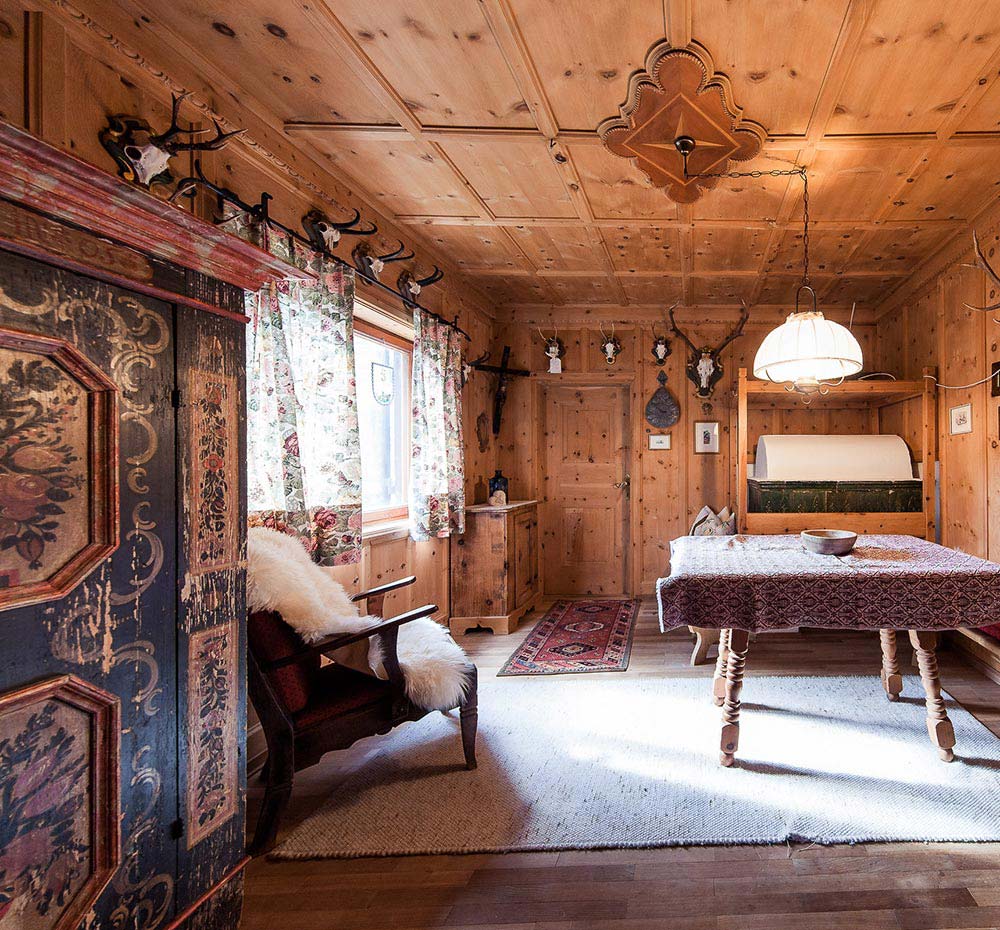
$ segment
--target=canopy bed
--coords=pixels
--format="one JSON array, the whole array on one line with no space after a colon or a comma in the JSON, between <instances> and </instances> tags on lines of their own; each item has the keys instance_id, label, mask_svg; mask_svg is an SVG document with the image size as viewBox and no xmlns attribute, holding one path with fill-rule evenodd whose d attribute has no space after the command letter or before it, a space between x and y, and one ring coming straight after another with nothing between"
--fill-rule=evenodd
<instances>
[{"instance_id":1,"label":"canopy bed","mask_svg":"<svg viewBox=\"0 0 1000 930\"><path fill-rule=\"evenodd\" d=\"M748 378L746 369L740 369L738 380L736 478L739 531L743 533L789 533L820 526L869 533L899 533L933 539L935 526L936 388L931 369L922 380L849 380L809 397L808 412L832 410L843 412L854 442L841 457L835 442L825 452L824 442L834 438L810 433L805 457L787 445L795 437L779 435L785 430L775 429L775 420L803 408L803 397L779 383ZM915 404L919 404L919 428L909 437L913 459L921 467L919 505L914 511L905 501L915 495L905 480L914 478L912 471L886 470L886 461L899 456L902 440L897 436L895 446L885 428ZM770 447L777 461L793 461L789 467L777 473L784 486L767 483L774 477L761 453ZM814 471L817 460L823 461L824 472ZM851 482L830 489L829 483ZM806 509L807 501L820 509Z\"/></svg>"},{"instance_id":2,"label":"canopy bed","mask_svg":"<svg viewBox=\"0 0 1000 930\"><path fill-rule=\"evenodd\" d=\"M896 655L896 631L909 631L926 694L928 733L944 761L953 760L954 734L942 700L935 649L939 630L984 626L1000 613L1000 565L910 536L873 534L862 538L847 556L820 555L805 550L797 536L777 535L714 537L682 537L671 542L671 575L656 582L661 632L685 625L721 630L720 651L712 693L723 709L721 764L732 765L739 742L740 696L751 633L798 626L879 631L883 656L882 681L889 700L897 700L903 687Z\"/></svg>"}]
</instances>

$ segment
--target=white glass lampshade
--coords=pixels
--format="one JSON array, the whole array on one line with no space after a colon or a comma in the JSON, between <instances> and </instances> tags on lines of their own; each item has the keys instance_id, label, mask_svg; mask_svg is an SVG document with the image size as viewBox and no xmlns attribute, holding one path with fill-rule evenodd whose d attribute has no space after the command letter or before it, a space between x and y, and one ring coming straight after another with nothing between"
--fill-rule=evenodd
<instances>
[{"instance_id":1,"label":"white glass lampshade","mask_svg":"<svg viewBox=\"0 0 1000 930\"><path fill-rule=\"evenodd\" d=\"M862 350L857 340L847 328L835 322L825 319L822 311L791 312L784 323L766 336L755 356L753 371L755 377L772 381L798 384L837 381L857 373L864 367Z\"/></svg>"}]
</instances>

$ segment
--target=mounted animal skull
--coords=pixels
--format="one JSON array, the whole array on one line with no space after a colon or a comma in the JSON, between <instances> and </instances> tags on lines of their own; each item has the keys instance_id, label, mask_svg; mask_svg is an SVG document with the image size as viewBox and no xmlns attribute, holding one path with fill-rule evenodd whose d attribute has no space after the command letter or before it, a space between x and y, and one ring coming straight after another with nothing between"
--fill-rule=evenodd
<instances>
[{"instance_id":1,"label":"mounted animal skull","mask_svg":"<svg viewBox=\"0 0 1000 930\"><path fill-rule=\"evenodd\" d=\"M364 236L376 234L378 230L376 225L371 223L366 226L358 226L360 219L360 212L355 208L353 218L347 221L337 222L332 221L318 210L312 209L302 219L302 224L313 247L318 251L325 251L330 252L337 246L343 234Z\"/></svg>"},{"instance_id":2,"label":"mounted animal skull","mask_svg":"<svg viewBox=\"0 0 1000 930\"><path fill-rule=\"evenodd\" d=\"M414 299L420 294L422 289L435 283L443 278L444 272L435 265L432 274L425 278L420 279L413 277L409 271L404 270L397 280L397 287L405 306L411 309L415 309Z\"/></svg>"},{"instance_id":3,"label":"mounted animal skull","mask_svg":"<svg viewBox=\"0 0 1000 930\"><path fill-rule=\"evenodd\" d=\"M654 328L654 339L651 350L655 363L660 366L664 365L667 358L671 354L672 350L670 342L666 336L657 334ZM679 304L675 303L670 309L670 313Z\"/></svg>"},{"instance_id":4,"label":"mounted animal skull","mask_svg":"<svg viewBox=\"0 0 1000 930\"><path fill-rule=\"evenodd\" d=\"M610 336L605 333L602 324L601 329L602 340L600 344L601 350L605 358L607 364L614 364L618 355L622 352L621 342L614 334L614 324L612 324L612 330Z\"/></svg>"},{"instance_id":5,"label":"mounted animal skull","mask_svg":"<svg viewBox=\"0 0 1000 930\"><path fill-rule=\"evenodd\" d=\"M687 344L690 350L689 360L686 366L686 374L696 387L695 396L704 399L711 397L716 385L723 376L724 370L719 358L723 350L733 341L741 335L751 311L744 301L740 319L733 331L715 348L706 346L699 348L691 340L677 325L674 318L674 305L668 312L673 332Z\"/></svg>"},{"instance_id":6,"label":"mounted animal skull","mask_svg":"<svg viewBox=\"0 0 1000 930\"><path fill-rule=\"evenodd\" d=\"M169 159L182 152L195 151L214 151L222 148L233 138L244 133L243 129L224 133L218 122L213 121L216 134L212 139L199 141L183 140L182 136L194 136L210 130L183 130L178 123L180 105L189 94L172 95L171 122L166 131L155 135L147 121L137 117L119 114L109 117L108 124L99 134L100 141L118 165L119 177L148 188L156 184L171 184L175 179L169 168Z\"/></svg>"},{"instance_id":7,"label":"mounted animal skull","mask_svg":"<svg viewBox=\"0 0 1000 930\"><path fill-rule=\"evenodd\" d=\"M968 265L965 267L977 267L985 273L996 288L1000 288L1000 277L989 263L979 243L977 234L973 230L973 239L976 262L974 265ZM994 312L1000 309L1000 302L996 302L985 306L974 306L965 302L965 307L969 309L984 312Z\"/></svg>"},{"instance_id":8,"label":"mounted animal skull","mask_svg":"<svg viewBox=\"0 0 1000 930\"><path fill-rule=\"evenodd\" d=\"M385 265L390 262L414 259L415 255L412 251L404 254L405 247L401 240L398 249L384 255L376 255L367 242L361 242L353 249L351 254L356 268L361 272L377 280Z\"/></svg>"}]
</instances>

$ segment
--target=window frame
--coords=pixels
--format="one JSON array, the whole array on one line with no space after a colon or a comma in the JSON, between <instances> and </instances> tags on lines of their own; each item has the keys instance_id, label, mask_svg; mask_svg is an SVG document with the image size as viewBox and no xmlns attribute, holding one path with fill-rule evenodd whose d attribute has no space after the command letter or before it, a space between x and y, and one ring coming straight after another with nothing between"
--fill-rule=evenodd
<instances>
[{"instance_id":1,"label":"window frame","mask_svg":"<svg viewBox=\"0 0 1000 930\"><path fill-rule=\"evenodd\" d=\"M409 408L412 383L413 342L356 316L354 320L354 333L384 344L395 349L405 352L409 360L409 382L406 386L407 396L406 403ZM362 506L362 530L375 528L381 525L409 519L408 503L400 506L367 511ZM410 476L409 464L411 460L410 451L411 433L408 429L405 434L405 442L403 454L406 465L405 474L405 487L408 496Z\"/></svg>"}]
</instances>

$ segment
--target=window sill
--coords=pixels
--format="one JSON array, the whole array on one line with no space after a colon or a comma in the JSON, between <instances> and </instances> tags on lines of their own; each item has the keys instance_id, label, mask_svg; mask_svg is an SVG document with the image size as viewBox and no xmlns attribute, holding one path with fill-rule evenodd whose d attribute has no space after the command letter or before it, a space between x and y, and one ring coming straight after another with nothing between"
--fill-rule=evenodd
<instances>
[{"instance_id":1,"label":"window sill","mask_svg":"<svg viewBox=\"0 0 1000 930\"><path fill-rule=\"evenodd\" d=\"M409 534L409 518L401 518L373 523L362 528L362 540L366 542L376 540L386 540L406 538Z\"/></svg>"}]
</instances>

